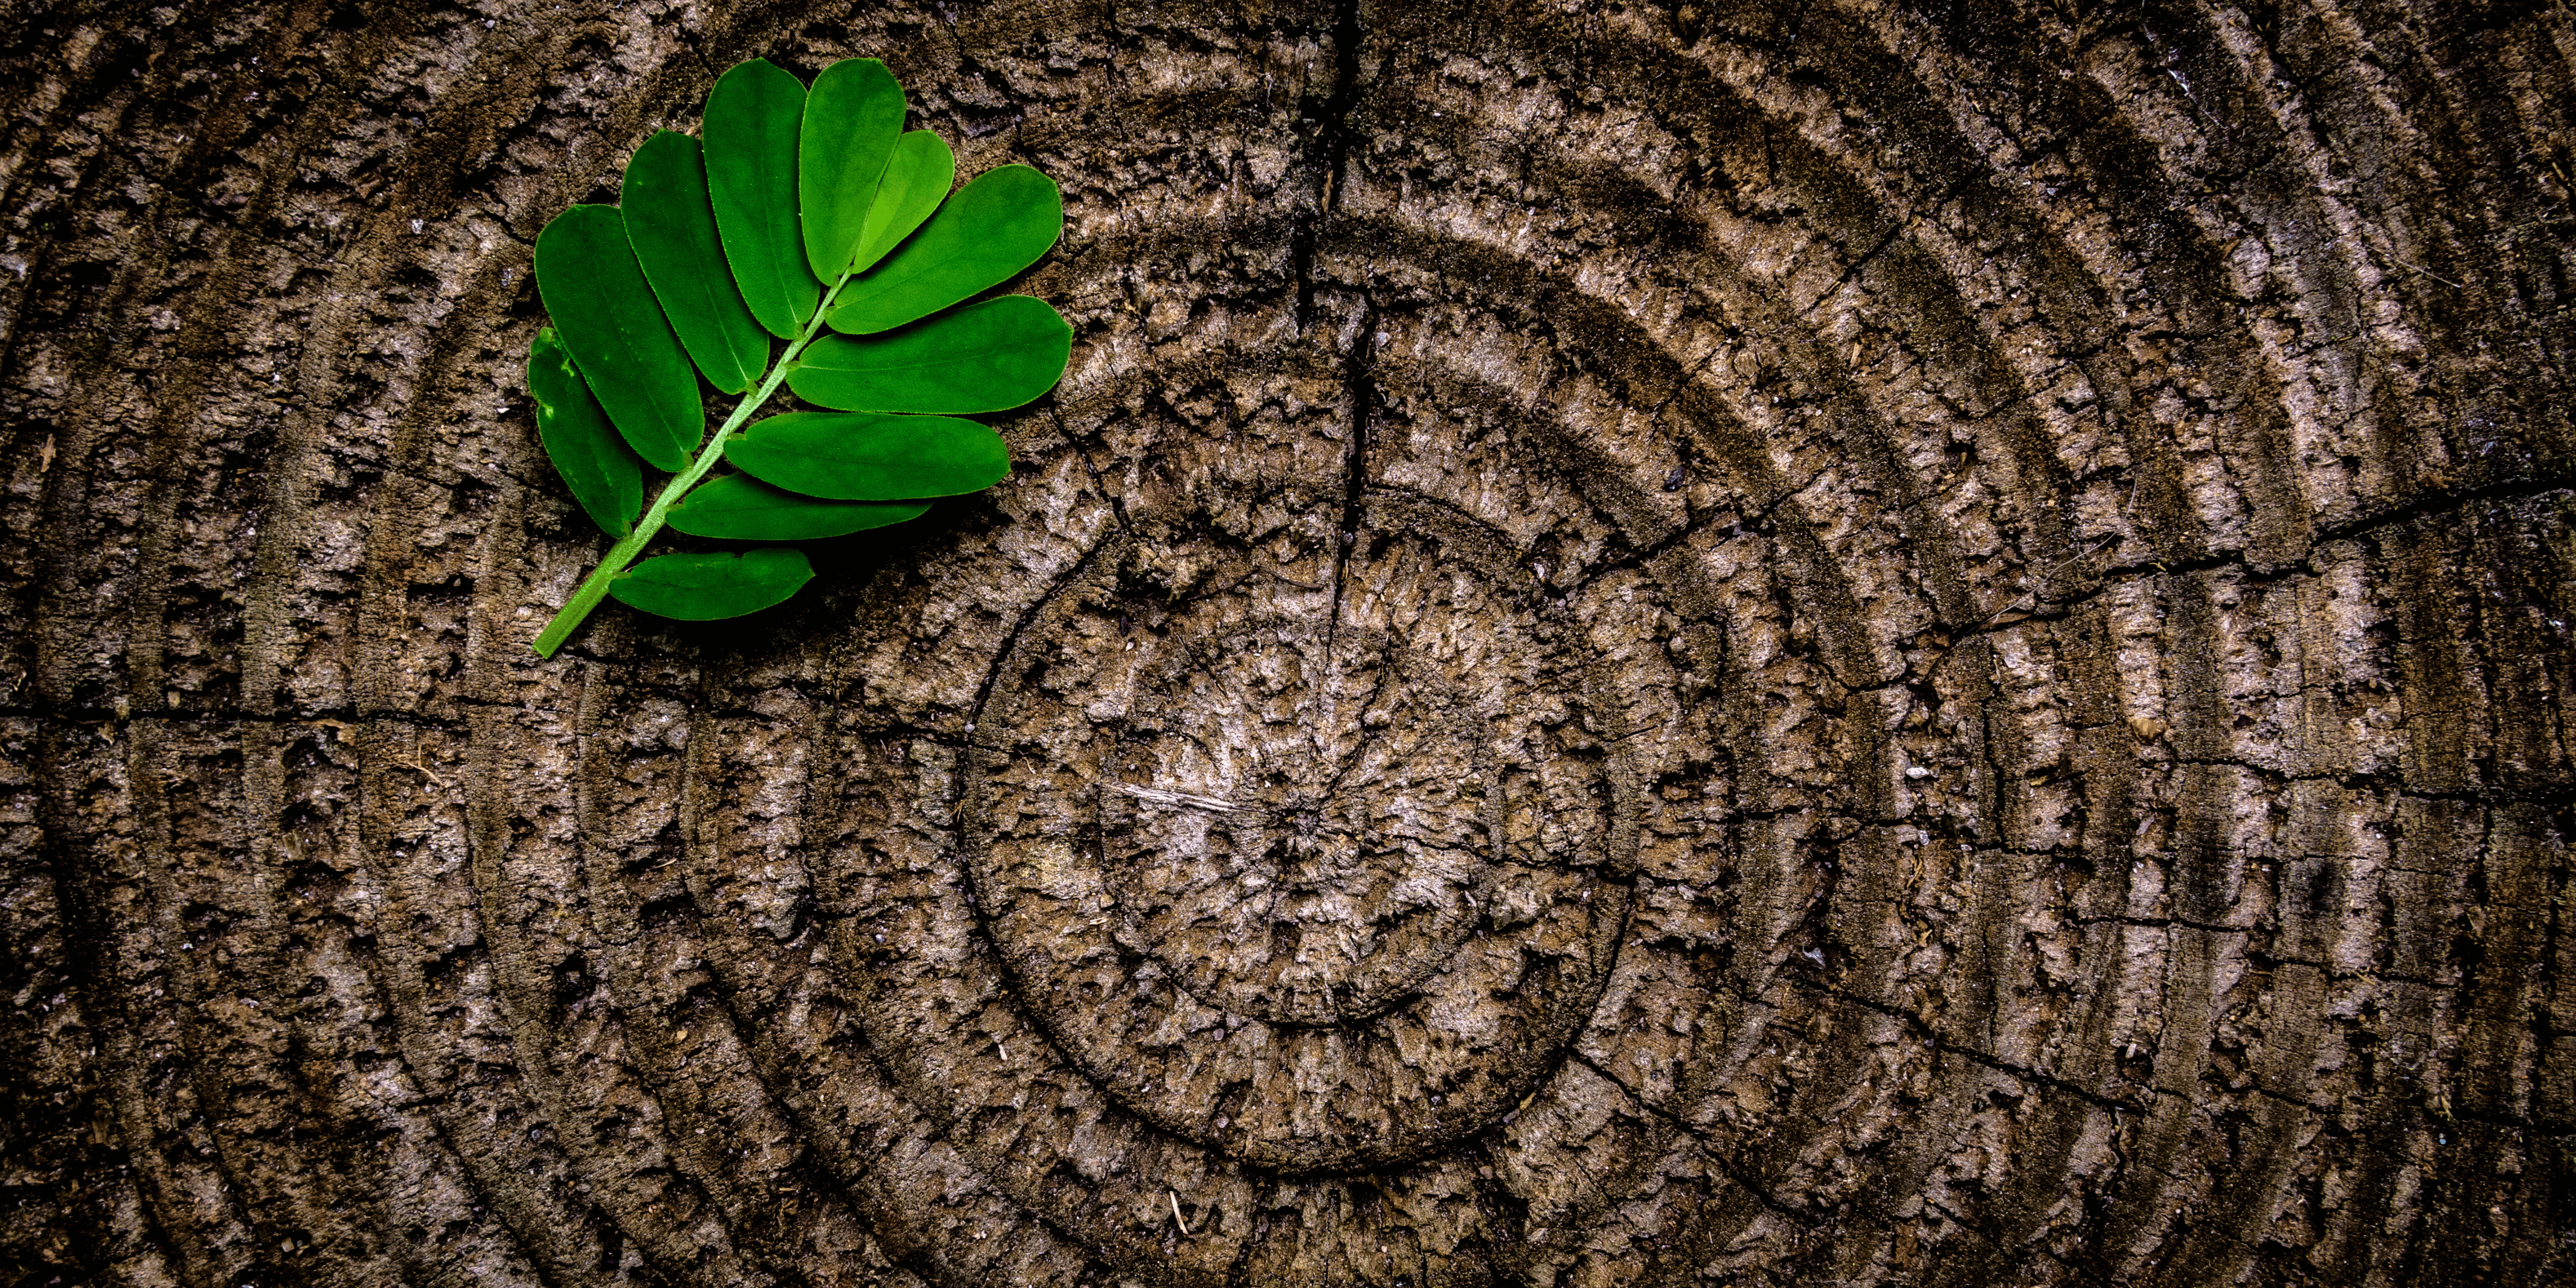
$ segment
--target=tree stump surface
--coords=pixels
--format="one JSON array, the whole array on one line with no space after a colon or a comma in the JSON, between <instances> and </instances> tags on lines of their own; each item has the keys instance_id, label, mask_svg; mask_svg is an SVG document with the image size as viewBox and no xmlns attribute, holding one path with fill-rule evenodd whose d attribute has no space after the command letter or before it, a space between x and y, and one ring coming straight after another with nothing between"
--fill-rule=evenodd
<instances>
[{"instance_id":1,"label":"tree stump surface","mask_svg":"<svg viewBox=\"0 0 2576 1288\"><path fill-rule=\"evenodd\" d=\"M1 11L0 608L0 1254L15 1285L781 1285L2538 1284L2576 1276L2576 783L2566 711L2576 679L2570 280L2576 18L2564 4L1627 4L711 5L92 2ZM1078 334L1058 393L997 423L1015 474L914 524L818 546L819 581L788 606L736 623L672 626L609 605L550 663L527 644L605 546L544 462L519 372L540 315L528 245L658 127L688 129L717 71L759 55L808 77L840 56L884 56L969 174L1022 160L1064 185L1065 241L1014 287L1056 302Z\"/></svg>"}]
</instances>

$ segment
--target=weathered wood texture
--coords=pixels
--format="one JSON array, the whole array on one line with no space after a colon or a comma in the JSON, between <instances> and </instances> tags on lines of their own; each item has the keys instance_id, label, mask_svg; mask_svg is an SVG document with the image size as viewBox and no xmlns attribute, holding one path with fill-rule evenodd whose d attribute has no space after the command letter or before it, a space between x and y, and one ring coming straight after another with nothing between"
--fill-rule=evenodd
<instances>
[{"instance_id":1,"label":"weathered wood texture","mask_svg":"<svg viewBox=\"0 0 2576 1288\"><path fill-rule=\"evenodd\" d=\"M2576 1276L2576 929L2568 704L2576 678L2570 179L2576 19L2563 4L1780 5L750 4L69 3L0 10L4 648L0 661L0 1247L18 1284L661 1284L2534 1284ZM906 530L825 546L815 589L745 624L674 629L610 607L552 664L525 645L603 546L541 460L517 370L538 317L527 244L659 126L688 128L716 70L756 53L809 75L837 56L885 55L971 172L1024 159L1064 181L1068 237L1025 282L1077 322L1075 363L1057 396L1005 418L1015 477Z\"/></svg>"}]
</instances>

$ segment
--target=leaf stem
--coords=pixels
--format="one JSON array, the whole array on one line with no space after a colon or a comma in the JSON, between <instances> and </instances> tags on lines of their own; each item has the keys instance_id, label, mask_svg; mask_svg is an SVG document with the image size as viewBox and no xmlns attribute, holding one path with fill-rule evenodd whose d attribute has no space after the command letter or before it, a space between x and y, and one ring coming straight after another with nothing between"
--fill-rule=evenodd
<instances>
[{"instance_id":1,"label":"leaf stem","mask_svg":"<svg viewBox=\"0 0 2576 1288\"><path fill-rule=\"evenodd\" d=\"M706 475L721 458L724 445L772 395L794 369L804 350L820 334L835 296L851 278L845 273L823 294L811 319L751 395L741 400L688 468L667 484L625 537L618 541L534 641L532 648L540 658L550 658L607 594L610 586L665 524L668 510Z\"/></svg>"}]
</instances>

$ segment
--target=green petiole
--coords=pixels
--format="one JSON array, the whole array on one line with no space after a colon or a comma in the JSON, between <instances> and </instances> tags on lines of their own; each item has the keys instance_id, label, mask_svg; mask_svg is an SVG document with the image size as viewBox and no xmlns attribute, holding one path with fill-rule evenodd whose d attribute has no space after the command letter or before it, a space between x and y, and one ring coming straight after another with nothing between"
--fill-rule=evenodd
<instances>
[{"instance_id":1,"label":"green petiole","mask_svg":"<svg viewBox=\"0 0 2576 1288\"><path fill-rule=\"evenodd\" d=\"M723 456L723 447L769 399L794 369L804 350L820 335L836 295L852 278L845 273L824 292L812 317L758 386L735 407L685 471L673 477L649 506L627 536L617 542L535 640L532 648L540 658L550 658L608 594L610 584L629 566L665 524L667 511L703 479Z\"/></svg>"}]
</instances>

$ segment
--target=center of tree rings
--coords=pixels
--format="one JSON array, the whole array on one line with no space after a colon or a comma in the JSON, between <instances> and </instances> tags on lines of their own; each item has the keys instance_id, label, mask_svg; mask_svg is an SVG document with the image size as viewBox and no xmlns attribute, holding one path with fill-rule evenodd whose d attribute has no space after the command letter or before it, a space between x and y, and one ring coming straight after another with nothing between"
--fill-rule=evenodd
<instances>
[{"instance_id":1,"label":"center of tree rings","mask_svg":"<svg viewBox=\"0 0 2576 1288\"><path fill-rule=\"evenodd\" d=\"M1261 1166L1305 1171L1381 1165L1424 1155L1505 1115L1546 1076L1599 997L1627 912L1616 739L1600 727L1596 662L1455 523L1408 502L1400 515L1362 506L1346 559L1292 532L1267 543L1197 530L1181 540L1120 535L1037 611L997 673L961 783L967 864L980 916L1036 1022L1103 1090L1159 1127Z\"/></svg>"}]
</instances>

